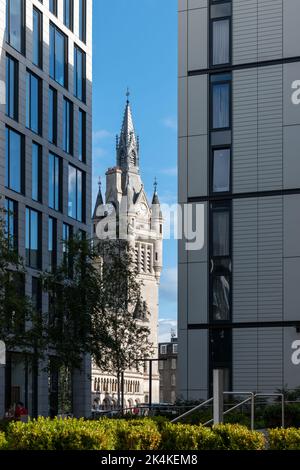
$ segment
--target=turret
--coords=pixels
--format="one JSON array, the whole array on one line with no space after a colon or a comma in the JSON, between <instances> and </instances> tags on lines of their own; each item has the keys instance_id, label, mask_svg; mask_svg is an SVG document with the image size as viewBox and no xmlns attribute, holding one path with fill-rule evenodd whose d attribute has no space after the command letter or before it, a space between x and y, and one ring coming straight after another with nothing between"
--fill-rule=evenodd
<instances>
[{"instance_id":1,"label":"turret","mask_svg":"<svg viewBox=\"0 0 300 470\"><path fill-rule=\"evenodd\" d=\"M162 248L163 230L163 217L160 203L157 190L157 182L155 178L154 187L154 192L152 201L151 214L152 212L151 221L151 229L156 232L157 237L154 246L155 250L154 257L154 268L156 275L157 279L159 279L162 268L162 261L163 252Z\"/></svg>"}]
</instances>

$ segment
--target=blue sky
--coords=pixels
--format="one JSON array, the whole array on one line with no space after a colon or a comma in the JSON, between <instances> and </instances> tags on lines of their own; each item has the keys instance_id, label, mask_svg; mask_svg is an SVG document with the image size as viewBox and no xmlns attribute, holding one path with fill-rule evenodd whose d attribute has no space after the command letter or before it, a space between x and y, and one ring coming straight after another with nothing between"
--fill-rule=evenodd
<instances>
[{"instance_id":1,"label":"blue sky","mask_svg":"<svg viewBox=\"0 0 300 470\"><path fill-rule=\"evenodd\" d=\"M140 137L140 160L142 176L147 193L152 195L154 178L157 177L159 185L158 189L161 202L171 204L177 201L177 15L177 0L94 0L93 23L93 180L93 202L96 198L98 175L104 176L107 168L115 165L115 136L120 130L126 98L125 96L127 85L132 93L130 98L136 131ZM174 240L164 240L164 268L162 276L160 294L160 338L163 342L169 339L171 328L175 328L177 313L177 246Z\"/></svg>"}]
</instances>

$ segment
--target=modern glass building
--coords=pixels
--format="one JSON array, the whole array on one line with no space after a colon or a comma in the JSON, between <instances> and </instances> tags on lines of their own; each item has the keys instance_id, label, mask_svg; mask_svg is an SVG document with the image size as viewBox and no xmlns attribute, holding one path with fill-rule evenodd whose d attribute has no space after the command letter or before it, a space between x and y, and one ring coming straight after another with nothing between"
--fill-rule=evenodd
<instances>
[{"instance_id":1,"label":"modern glass building","mask_svg":"<svg viewBox=\"0 0 300 470\"><path fill-rule=\"evenodd\" d=\"M0 114L0 193L6 206L9 210L8 225L10 233L14 238L19 253L26 262L27 273L21 288L36 304L38 309L47 312L49 298L42 291L38 278L40 270L53 269L63 257L62 242L78 232L82 234L90 232L91 197L92 71L92 0L0 0L1 57L0 61L1 95ZM50 359L50 374L43 371L45 364L40 364L40 372L36 374L21 355L14 352L8 352L5 373L1 368L0 387L0 417L6 409L21 399L29 410L30 414L48 415L57 413L59 388L58 372L55 367L55 360ZM88 377L91 368L87 358L81 372L74 372L72 379L72 391L73 411L75 415L86 415L90 413L90 384Z\"/></svg>"},{"instance_id":2,"label":"modern glass building","mask_svg":"<svg viewBox=\"0 0 300 470\"><path fill-rule=\"evenodd\" d=\"M207 398L212 392L212 371L217 367L225 370L225 389L269 393L287 387L292 389L300 385L300 317L297 294L300 282L300 99L300 56L298 48L300 37L300 1L293 0L179 0L179 200L180 204L203 205L205 214L205 244L201 249L188 252L185 239L179 242L179 377L178 394L187 399Z\"/></svg>"}]
</instances>

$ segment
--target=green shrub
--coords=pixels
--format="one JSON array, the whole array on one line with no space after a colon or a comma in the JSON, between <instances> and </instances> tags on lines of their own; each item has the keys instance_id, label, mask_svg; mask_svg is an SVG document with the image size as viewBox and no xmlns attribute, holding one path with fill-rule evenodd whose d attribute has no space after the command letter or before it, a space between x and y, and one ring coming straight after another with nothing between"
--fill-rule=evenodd
<instances>
[{"instance_id":1,"label":"green shrub","mask_svg":"<svg viewBox=\"0 0 300 470\"><path fill-rule=\"evenodd\" d=\"M154 421L149 419L139 420L135 420L129 421L125 421L119 420L117 424L117 443L116 450L155 450L159 449L161 439L161 435Z\"/></svg>"},{"instance_id":2,"label":"green shrub","mask_svg":"<svg viewBox=\"0 0 300 470\"><path fill-rule=\"evenodd\" d=\"M12 423L8 428L7 437L9 448L13 450L114 450L114 434L106 432L105 428L100 422L96 422L72 419L55 419L53 420L40 418L26 424L21 422Z\"/></svg>"},{"instance_id":3,"label":"green shrub","mask_svg":"<svg viewBox=\"0 0 300 470\"><path fill-rule=\"evenodd\" d=\"M178 423L178 424L167 423L162 427L161 434L161 450L173 450L175 449L180 451L189 450L196 450L198 445L198 426Z\"/></svg>"},{"instance_id":4,"label":"green shrub","mask_svg":"<svg viewBox=\"0 0 300 470\"><path fill-rule=\"evenodd\" d=\"M255 431L251 431L247 428L240 425L226 424L224 425L217 425L212 428L213 432L216 437L215 445L214 449L233 450L261 450L265 449L265 440L264 435L260 433Z\"/></svg>"},{"instance_id":5,"label":"green shrub","mask_svg":"<svg viewBox=\"0 0 300 470\"><path fill-rule=\"evenodd\" d=\"M300 450L300 429L292 428L286 429L279 428L275 429L271 429L268 431L269 437L269 450Z\"/></svg>"},{"instance_id":6,"label":"green shrub","mask_svg":"<svg viewBox=\"0 0 300 470\"><path fill-rule=\"evenodd\" d=\"M0 432L0 450L3 450L7 449L7 442L6 437L4 433Z\"/></svg>"}]
</instances>

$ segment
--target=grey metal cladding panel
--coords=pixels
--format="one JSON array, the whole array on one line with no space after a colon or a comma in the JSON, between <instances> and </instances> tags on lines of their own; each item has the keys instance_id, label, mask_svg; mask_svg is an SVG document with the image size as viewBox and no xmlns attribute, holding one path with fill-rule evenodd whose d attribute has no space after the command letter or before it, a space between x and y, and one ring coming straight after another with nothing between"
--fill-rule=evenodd
<instances>
[{"instance_id":1,"label":"grey metal cladding panel","mask_svg":"<svg viewBox=\"0 0 300 470\"><path fill-rule=\"evenodd\" d=\"M282 65L268 67L263 67L258 69L258 190L263 190L282 189L283 181L283 90L282 85L283 73L283 69Z\"/></svg>"},{"instance_id":2,"label":"grey metal cladding panel","mask_svg":"<svg viewBox=\"0 0 300 470\"><path fill-rule=\"evenodd\" d=\"M206 389L207 385L207 366L208 362L207 358L208 346L208 336L206 331L200 330L189 330L188 333L188 389L201 390Z\"/></svg>"},{"instance_id":3,"label":"grey metal cladding panel","mask_svg":"<svg viewBox=\"0 0 300 470\"><path fill-rule=\"evenodd\" d=\"M208 158L207 151L207 136L206 135L202 136L194 136L188 138L188 159L187 168L188 176L187 191L188 197L197 197L207 195L207 162Z\"/></svg>"},{"instance_id":4,"label":"grey metal cladding panel","mask_svg":"<svg viewBox=\"0 0 300 470\"><path fill-rule=\"evenodd\" d=\"M257 95L258 94L257 87L257 69L249 69L251 70L235 71L233 74L233 192L240 192L257 191L257 114L258 110Z\"/></svg>"},{"instance_id":5,"label":"grey metal cladding panel","mask_svg":"<svg viewBox=\"0 0 300 470\"><path fill-rule=\"evenodd\" d=\"M300 274L300 257L295 257L293 258L286 258L284 262L284 321L293 320L300 321L299 306L299 296Z\"/></svg>"},{"instance_id":6,"label":"grey metal cladding panel","mask_svg":"<svg viewBox=\"0 0 300 470\"><path fill-rule=\"evenodd\" d=\"M233 329L233 390L240 390L251 391L257 389L257 329Z\"/></svg>"},{"instance_id":7,"label":"grey metal cladding panel","mask_svg":"<svg viewBox=\"0 0 300 470\"><path fill-rule=\"evenodd\" d=\"M208 8L197 9L188 11L188 42L187 40L188 48L188 71L207 68L207 53L208 49L207 44L208 36L207 32L208 24Z\"/></svg>"},{"instance_id":8,"label":"grey metal cladding panel","mask_svg":"<svg viewBox=\"0 0 300 470\"><path fill-rule=\"evenodd\" d=\"M283 16L282 12L283 4L282 6L283 0L258 0L258 60L260 61L276 59L282 58L283 50Z\"/></svg>"},{"instance_id":9,"label":"grey metal cladding panel","mask_svg":"<svg viewBox=\"0 0 300 470\"><path fill-rule=\"evenodd\" d=\"M283 131L283 137L284 143L283 148L284 162L283 160L284 168L284 189L290 189L300 187L300 160L299 156L300 140L300 125L295 125L293 126L284 126Z\"/></svg>"},{"instance_id":10,"label":"grey metal cladding panel","mask_svg":"<svg viewBox=\"0 0 300 470\"><path fill-rule=\"evenodd\" d=\"M282 388L282 384L283 378L282 374L283 370L283 332L282 328L260 328L258 331L258 389L262 392L275 392L278 388Z\"/></svg>"},{"instance_id":11,"label":"grey metal cladding panel","mask_svg":"<svg viewBox=\"0 0 300 470\"><path fill-rule=\"evenodd\" d=\"M291 57L299 55L300 31L299 24L300 8L300 4L299 0L289 0L287 1L283 1L283 35L284 57Z\"/></svg>"},{"instance_id":12,"label":"grey metal cladding panel","mask_svg":"<svg viewBox=\"0 0 300 470\"><path fill-rule=\"evenodd\" d=\"M182 390L187 389L187 371L188 359L187 355L188 347L188 334L187 330L178 330L178 350L179 352L178 357L177 382L177 386L179 390L180 394Z\"/></svg>"},{"instance_id":13,"label":"grey metal cladding panel","mask_svg":"<svg viewBox=\"0 0 300 470\"><path fill-rule=\"evenodd\" d=\"M233 200L233 320L237 322L240 321L257 321L257 296L258 292L257 277L257 199L251 199Z\"/></svg>"},{"instance_id":14,"label":"grey metal cladding panel","mask_svg":"<svg viewBox=\"0 0 300 470\"><path fill-rule=\"evenodd\" d=\"M258 10L258 0L235 0L233 3L233 12L232 16L233 22L233 64L253 62L257 62L258 53L257 49L258 49L257 41L258 35L257 16Z\"/></svg>"},{"instance_id":15,"label":"grey metal cladding panel","mask_svg":"<svg viewBox=\"0 0 300 470\"><path fill-rule=\"evenodd\" d=\"M283 201L281 196L276 197L264 198L258 198L258 320L265 321L271 321L282 320L283 316Z\"/></svg>"},{"instance_id":16,"label":"grey metal cladding panel","mask_svg":"<svg viewBox=\"0 0 300 470\"><path fill-rule=\"evenodd\" d=\"M187 297L188 315L188 323L191 324L208 323L208 306L207 301L208 279L208 263L188 263L188 293Z\"/></svg>"}]
</instances>

